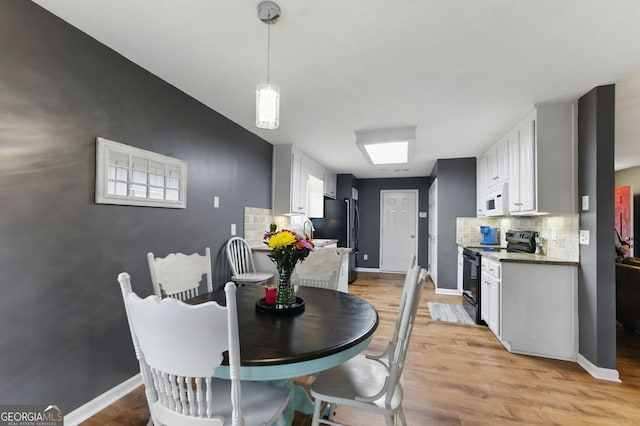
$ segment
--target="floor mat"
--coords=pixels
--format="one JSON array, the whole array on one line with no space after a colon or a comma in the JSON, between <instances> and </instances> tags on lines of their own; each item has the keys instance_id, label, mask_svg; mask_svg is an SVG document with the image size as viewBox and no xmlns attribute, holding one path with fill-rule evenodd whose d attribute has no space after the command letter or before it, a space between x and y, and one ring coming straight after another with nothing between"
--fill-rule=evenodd
<instances>
[{"instance_id":1,"label":"floor mat","mask_svg":"<svg viewBox=\"0 0 640 426\"><path fill-rule=\"evenodd\" d=\"M428 302L429 311L433 320L466 324L476 324L470 317L462 305L457 305L440 303Z\"/></svg>"}]
</instances>

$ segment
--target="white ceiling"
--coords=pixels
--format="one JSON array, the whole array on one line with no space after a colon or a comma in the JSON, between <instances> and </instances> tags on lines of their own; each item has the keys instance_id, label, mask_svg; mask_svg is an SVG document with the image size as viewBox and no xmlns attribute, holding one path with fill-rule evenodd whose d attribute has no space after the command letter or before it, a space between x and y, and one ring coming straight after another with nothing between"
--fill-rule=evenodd
<instances>
[{"instance_id":1,"label":"white ceiling","mask_svg":"<svg viewBox=\"0 0 640 426\"><path fill-rule=\"evenodd\" d=\"M436 159L475 156L489 146L538 103L576 99L597 85L616 83L640 70L640 0L329 0L276 0L283 12L278 23L271 27L271 82L281 87L280 127L276 130L255 129L255 85L266 82L267 26L256 17L258 0L33 0L40 5L126 57L235 122L273 144L292 143L326 167L338 173L353 173L357 178L424 176L430 173ZM382 170L367 163L355 144L355 130L417 125L417 140L414 157L408 171ZM640 78L628 86L638 95L627 99L629 130L617 131L617 153L625 152L625 164L640 165L640 152L634 139L640 118ZM627 145L637 151L633 159L622 146Z\"/></svg>"}]
</instances>

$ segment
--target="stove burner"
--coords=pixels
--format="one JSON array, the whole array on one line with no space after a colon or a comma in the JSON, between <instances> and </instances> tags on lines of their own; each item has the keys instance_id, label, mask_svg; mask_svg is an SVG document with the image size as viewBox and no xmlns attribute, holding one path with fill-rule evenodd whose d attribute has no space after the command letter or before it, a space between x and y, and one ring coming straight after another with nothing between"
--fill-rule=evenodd
<instances>
[{"instance_id":1,"label":"stove burner","mask_svg":"<svg viewBox=\"0 0 640 426\"><path fill-rule=\"evenodd\" d=\"M507 243L507 252L526 253L535 253L536 249L536 237L538 237L538 233L534 231L518 231L508 230L505 236Z\"/></svg>"}]
</instances>

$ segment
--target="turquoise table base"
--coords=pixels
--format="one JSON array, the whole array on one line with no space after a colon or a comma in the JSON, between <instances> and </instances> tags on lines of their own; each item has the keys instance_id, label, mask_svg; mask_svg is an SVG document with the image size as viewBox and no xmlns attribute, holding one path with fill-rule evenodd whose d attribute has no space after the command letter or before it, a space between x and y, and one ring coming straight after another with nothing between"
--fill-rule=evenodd
<instances>
[{"instance_id":1,"label":"turquoise table base","mask_svg":"<svg viewBox=\"0 0 640 426\"><path fill-rule=\"evenodd\" d=\"M332 368L345 362L362 352L370 344L371 336L360 343L340 352L322 358L294 363L263 366L241 366L240 375L241 380L259 381L289 390L289 403L283 414L287 425L292 425L294 410L306 414L313 414L314 403L304 388L294 384L292 378L317 373ZM221 365L215 371L214 377L229 379L229 366Z\"/></svg>"}]
</instances>

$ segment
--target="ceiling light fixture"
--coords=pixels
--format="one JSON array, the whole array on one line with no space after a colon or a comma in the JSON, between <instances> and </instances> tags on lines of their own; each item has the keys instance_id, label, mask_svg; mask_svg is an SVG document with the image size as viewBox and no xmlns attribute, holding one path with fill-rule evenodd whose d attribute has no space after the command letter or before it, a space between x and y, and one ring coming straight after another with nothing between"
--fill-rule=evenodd
<instances>
[{"instance_id":1,"label":"ceiling light fixture","mask_svg":"<svg viewBox=\"0 0 640 426\"><path fill-rule=\"evenodd\" d=\"M368 162L373 165L407 164L413 151L415 140L415 134L416 126L401 127L371 130L364 130L356 131L356 144Z\"/></svg>"},{"instance_id":2,"label":"ceiling light fixture","mask_svg":"<svg viewBox=\"0 0 640 426\"><path fill-rule=\"evenodd\" d=\"M266 24L268 29L267 42L267 84L258 84L256 92L256 127L266 129L276 129L279 125L279 114L280 92L279 87L271 84L269 71L270 65L270 27L277 22L280 16L280 8L274 1L263 1L258 4L257 10L259 19Z\"/></svg>"}]
</instances>

